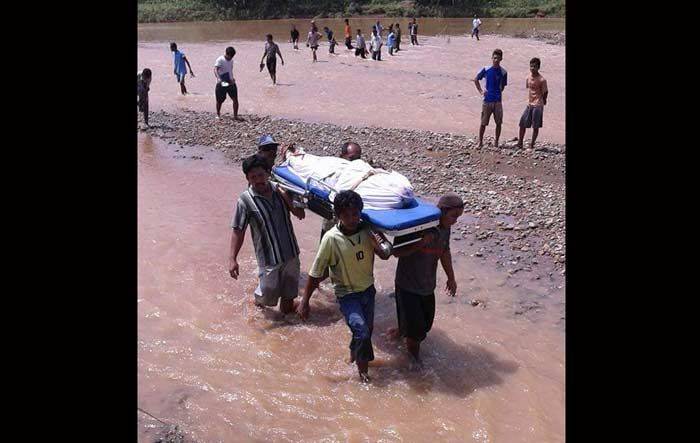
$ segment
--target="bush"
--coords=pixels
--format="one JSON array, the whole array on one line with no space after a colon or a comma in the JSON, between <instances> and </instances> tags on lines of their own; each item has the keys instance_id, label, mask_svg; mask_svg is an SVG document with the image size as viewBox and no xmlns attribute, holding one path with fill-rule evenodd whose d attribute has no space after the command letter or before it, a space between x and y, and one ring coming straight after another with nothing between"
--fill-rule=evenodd
<instances>
[{"instance_id":1,"label":"bush","mask_svg":"<svg viewBox=\"0 0 700 443\"><path fill-rule=\"evenodd\" d=\"M372 6L370 7L369 7L366 13L367 14L371 15L376 14L383 14L385 13L385 9L383 7L379 6Z\"/></svg>"},{"instance_id":2,"label":"bush","mask_svg":"<svg viewBox=\"0 0 700 443\"><path fill-rule=\"evenodd\" d=\"M355 2L351 2L348 8L348 13L352 15L359 14L363 13L362 12L362 6Z\"/></svg>"}]
</instances>

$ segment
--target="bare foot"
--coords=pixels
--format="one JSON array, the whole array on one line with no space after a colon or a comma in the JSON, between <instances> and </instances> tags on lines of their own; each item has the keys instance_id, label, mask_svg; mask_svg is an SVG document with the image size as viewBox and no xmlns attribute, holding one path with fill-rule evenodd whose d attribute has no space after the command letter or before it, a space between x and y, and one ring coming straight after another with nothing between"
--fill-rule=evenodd
<instances>
[{"instance_id":1,"label":"bare foot","mask_svg":"<svg viewBox=\"0 0 700 443\"><path fill-rule=\"evenodd\" d=\"M386 333L387 337L392 340L397 340L400 336L400 332L398 328L390 328Z\"/></svg>"},{"instance_id":2,"label":"bare foot","mask_svg":"<svg viewBox=\"0 0 700 443\"><path fill-rule=\"evenodd\" d=\"M411 355L411 360L409 364L409 371L416 372L422 371L424 368L422 360L420 358L416 358L412 356Z\"/></svg>"},{"instance_id":3,"label":"bare foot","mask_svg":"<svg viewBox=\"0 0 700 443\"><path fill-rule=\"evenodd\" d=\"M242 117L238 116L237 116L233 118L235 119L233 120L238 121L245 121Z\"/></svg>"},{"instance_id":4,"label":"bare foot","mask_svg":"<svg viewBox=\"0 0 700 443\"><path fill-rule=\"evenodd\" d=\"M355 362L355 359L351 352L349 357L343 360L347 363L350 364L351 364Z\"/></svg>"}]
</instances>

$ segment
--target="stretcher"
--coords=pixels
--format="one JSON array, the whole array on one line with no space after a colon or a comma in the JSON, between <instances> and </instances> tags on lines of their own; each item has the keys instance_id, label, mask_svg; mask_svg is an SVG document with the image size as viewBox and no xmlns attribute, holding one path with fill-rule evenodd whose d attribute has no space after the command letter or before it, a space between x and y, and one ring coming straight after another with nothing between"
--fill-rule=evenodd
<instances>
[{"instance_id":1,"label":"stretcher","mask_svg":"<svg viewBox=\"0 0 700 443\"><path fill-rule=\"evenodd\" d=\"M362 210L362 220L367 223L375 230L384 234L392 244L393 249L411 244L420 240L424 231L438 225L441 212L436 206L415 197L413 202L404 208L378 210L366 209ZM305 181L291 170L286 164L272 168L272 181L290 193L293 198L296 206L307 208L316 214L326 219L332 219L334 215L332 202L338 191L314 177L310 177Z\"/></svg>"}]
</instances>

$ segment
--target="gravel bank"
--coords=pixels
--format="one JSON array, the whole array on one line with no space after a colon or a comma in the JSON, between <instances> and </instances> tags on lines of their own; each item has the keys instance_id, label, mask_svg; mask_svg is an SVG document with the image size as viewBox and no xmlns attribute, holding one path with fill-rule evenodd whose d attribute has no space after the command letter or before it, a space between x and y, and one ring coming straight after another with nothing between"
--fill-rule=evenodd
<instances>
[{"instance_id":1,"label":"gravel bank","mask_svg":"<svg viewBox=\"0 0 700 443\"><path fill-rule=\"evenodd\" d=\"M212 113L186 111L178 113L160 111L151 114L151 127L144 131L179 145L202 145L222 150L236 162L255 152L257 136L269 132L281 143L295 142L311 153L321 155L336 155L342 142L353 140L362 146L364 158L379 167L397 170L409 178L417 194L432 199L447 191L456 191L466 200L465 214L453 229L453 247L458 252L491 261L512 275L522 271L537 280L548 276L553 286L562 285L565 265L565 146L538 142L534 151L515 149L515 140L501 141L501 148L493 147L491 137L485 137L486 147L477 149L477 137L423 131L319 124L250 115L243 115L245 122L234 122L228 114L219 122Z\"/></svg>"}]
</instances>

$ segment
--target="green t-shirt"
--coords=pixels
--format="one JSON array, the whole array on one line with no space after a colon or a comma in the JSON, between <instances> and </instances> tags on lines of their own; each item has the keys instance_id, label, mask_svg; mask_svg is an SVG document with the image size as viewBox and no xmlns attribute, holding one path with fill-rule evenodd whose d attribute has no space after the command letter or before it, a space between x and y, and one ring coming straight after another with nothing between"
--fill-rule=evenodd
<instances>
[{"instance_id":1,"label":"green t-shirt","mask_svg":"<svg viewBox=\"0 0 700 443\"><path fill-rule=\"evenodd\" d=\"M330 276L333 283L336 297L342 297L348 294L363 291L374 284L373 270L374 260L374 249L369 237L368 228L362 228L355 234L349 236L345 235L335 226L323 235L317 254L309 272L310 277L321 278L325 270L330 268Z\"/></svg>"}]
</instances>

